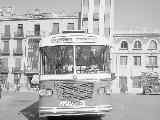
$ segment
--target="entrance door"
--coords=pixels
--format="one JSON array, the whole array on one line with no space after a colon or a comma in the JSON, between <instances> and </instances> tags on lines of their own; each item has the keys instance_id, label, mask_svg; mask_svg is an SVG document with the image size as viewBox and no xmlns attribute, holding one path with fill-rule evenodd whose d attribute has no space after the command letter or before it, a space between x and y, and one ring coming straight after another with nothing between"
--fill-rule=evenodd
<instances>
[{"instance_id":1,"label":"entrance door","mask_svg":"<svg viewBox=\"0 0 160 120\"><path fill-rule=\"evenodd\" d=\"M119 87L121 88L121 92L123 92L128 91L127 82L127 77L123 76L120 76L119 79Z\"/></svg>"}]
</instances>

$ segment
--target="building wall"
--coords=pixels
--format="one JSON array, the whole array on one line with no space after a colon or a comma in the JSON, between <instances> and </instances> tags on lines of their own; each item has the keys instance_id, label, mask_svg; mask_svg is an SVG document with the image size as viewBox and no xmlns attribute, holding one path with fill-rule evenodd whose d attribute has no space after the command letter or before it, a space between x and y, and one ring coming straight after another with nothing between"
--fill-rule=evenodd
<instances>
[{"instance_id":1,"label":"building wall","mask_svg":"<svg viewBox=\"0 0 160 120\"><path fill-rule=\"evenodd\" d=\"M10 31L11 35L9 38L5 39L4 40L2 35L0 39L0 49L2 54L4 47L4 41L9 41L9 53L11 54L6 55L0 54L0 58L8 58L8 67L9 71L5 73L5 75L6 73L8 76L6 80L6 83L9 84L9 90L13 91L14 90L15 90L17 85L16 84L14 81L14 76L18 74L20 75L19 80L20 78L21 91L26 90L28 87L28 80L27 78L28 74L32 75L33 76L34 74L37 75L33 70L34 69L30 70L30 73L25 72L27 68L28 64L28 55L31 53L28 53L29 44L29 40L32 39L36 41L41 39L45 36L52 34L53 24L54 23L59 23L59 33L63 33L61 32L68 29L67 28L68 23L74 23L74 30L78 30L78 16L57 16L56 14L56 16L48 18L28 18L14 19L15 16L6 18L7 17L1 16L0 19L0 34L3 35L5 32L5 25L10 25ZM14 33L17 33L17 30L18 24L23 24L23 29L24 37L16 39L14 37ZM18 39L22 41L22 48L23 54L18 55L14 55L13 52L14 48L15 50L17 46L17 41ZM17 58L21 58L21 67L19 70L19 72L13 73L12 68L14 67L18 67L15 65L16 59ZM38 36L34 35L34 26L35 24L39 24L40 26L40 36ZM33 54L34 57L37 54ZM2 75L4 72L3 73L1 72Z\"/></svg>"},{"instance_id":2,"label":"building wall","mask_svg":"<svg viewBox=\"0 0 160 120\"><path fill-rule=\"evenodd\" d=\"M82 0L82 15L81 19L82 23L82 29L89 33L93 33L97 34L104 35L108 38L109 38L113 31L114 21L114 0Z\"/></svg>"},{"instance_id":3,"label":"building wall","mask_svg":"<svg viewBox=\"0 0 160 120\"><path fill-rule=\"evenodd\" d=\"M112 84L113 89L117 90L121 87L120 84L120 76L127 77L127 83L128 91L126 92L141 92L142 88L136 87L133 83L133 79L132 81L131 76L137 76L142 74L142 72L158 73L155 75L155 79L158 75L159 77L160 66L159 68L160 63L159 59L160 59L160 35L160 31L158 32L152 32L146 33L145 31L143 32L136 31L138 32L134 33L132 31L128 31L126 34L126 31L122 31L122 33L115 33L113 38L113 49L111 54L112 58L112 72L115 73L116 73L117 78L113 82L113 86ZM151 65L149 61L150 61L149 58L151 56L156 56L157 58L157 64L155 65ZM120 61L120 57L122 56L126 56L127 58L127 65L121 65ZM141 58L141 64L139 65L135 65L134 60L134 56L140 56ZM143 47L138 48L134 48L134 45L136 41L140 41L142 46ZM148 47L151 45L151 41L153 41L156 43L157 47L156 49L152 49ZM127 50L126 48L121 48L122 41L126 41L128 44Z\"/></svg>"}]
</instances>

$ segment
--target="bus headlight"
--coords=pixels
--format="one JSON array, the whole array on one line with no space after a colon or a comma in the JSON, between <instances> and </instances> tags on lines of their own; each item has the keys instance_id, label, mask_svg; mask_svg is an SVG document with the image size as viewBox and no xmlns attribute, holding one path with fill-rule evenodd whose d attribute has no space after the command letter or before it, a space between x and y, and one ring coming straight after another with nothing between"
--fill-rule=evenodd
<instances>
[{"instance_id":1,"label":"bus headlight","mask_svg":"<svg viewBox=\"0 0 160 120\"><path fill-rule=\"evenodd\" d=\"M53 91L49 89L40 89L39 91L39 95L42 96L51 96L53 93Z\"/></svg>"},{"instance_id":2,"label":"bus headlight","mask_svg":"<svg viewBox=\"0 0 160 120\"><path fill-rule=\"evenodd\" d=\"M108 87L100 87L97 91L99 95L105 95L103 94L107 95L110 95L112 91L110 88L111 87L106 86Z\"/></svg>"},{"instance_id":3,"label":"bus headlight","mask_svg":"<svg viewBox=\"0 0 160 120\"><path fill-rule=\"evenodd\" d=\"M105 90L107 95L110 95L112 91L110 87L106 87L106 89Z\"/></svg>"},{"instance_id":4,"label":"bus headlight","mask_svg":"<svg viewBox=\"0 0 160 120\"><path fill-rule=\"evenodd\" d=\"M99 95L101 95L105 94L105 87L100 87L97 92L98 92Z\"/></svg>"}]
</instances>

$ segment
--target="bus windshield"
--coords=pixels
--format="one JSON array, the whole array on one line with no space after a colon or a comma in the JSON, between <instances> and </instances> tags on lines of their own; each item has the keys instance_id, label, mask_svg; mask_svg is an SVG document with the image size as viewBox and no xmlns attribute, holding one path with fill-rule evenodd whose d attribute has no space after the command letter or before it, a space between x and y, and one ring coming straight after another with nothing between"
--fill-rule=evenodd
<instances>
[{"instance_id":1,"label":"bus windshield","mask_svg":"<svg viewBox=\"0 0 160 120\"><path fill-rule=\"evenodd\" d=\"M44 74L72 74L74 71L75 68L76 73L79 74L99 73L110 72L110 59L109 48L108 46L96 45L98 46L88 45L76 45L74 50L74 46L64 45L59 45L57 46L43 47L41 50L42 56L41 67L42 65L41 73Z\"/></svg>"}]
</instances>

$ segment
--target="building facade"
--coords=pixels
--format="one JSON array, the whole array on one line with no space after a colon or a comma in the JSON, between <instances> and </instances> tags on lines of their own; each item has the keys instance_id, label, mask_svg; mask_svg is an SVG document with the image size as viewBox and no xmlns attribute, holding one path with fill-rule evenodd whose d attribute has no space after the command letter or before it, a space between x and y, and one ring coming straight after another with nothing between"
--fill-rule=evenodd
<instances>
[{"instance_id":1,"label":"building facade","mask_svg":"<svg viewBox=\"0 0 160 120\"><path fill-rule=\"evenodd\" d=\"M81 23L82 29L89 33L93 33L97 34L104 35L108 38L111 38L113 32L114 18L114 0L82 0L82 11Z\"/></svg>"},{"instance_id":2,"label":"building facade","mask_svg":"<svg viewBox=\"0 0 160 120\"><path fill-rule=\"evenodd\" d=\"M80 29L79 23L80 19L79 18L79 14L71 15L59 14L59 15L52 13L43 13L36 9L29 13L23 15L19 15L13 14L15 12L10 12L12 8L11 6L7 14L8 9L4 9L5 12L1 11L0 22L0 31L1 35L0 40L0 60L1 58L4 64L3 68L1 68L0 73L5 78L2 82L3 85L8 88L12 91L16 90L18 85L20 85L20 90L22 91L29 90L35 87L38 82L38 72L39 74L38 67L38 53L39 41L44 37L53 34L62 33L62 31L69 30L76 30Z\"/></svg>"},{"instance_id":3,"label":"building facade","mask_svg":"<svg viewBox=\"0 0 160 120\"><path fill-rule=\"evenodd\" d=\"M122 87L124 84L128 87L128 91L125 92L133 92L137 93L138 92L142 92L142 88L141 83L137 82L136 82L131 78L134 76L138 76L145 72L151 74L151 77L150 75L152 81L157 81L159 77L160 71L160 66L159 68L160 62L160 30L144 29L125 29L121 30L117 30L114 32L113 41L113 47L111 55L112 57L112 68L112 72L116 74L116 78L113 82L112 87L115 92L119 92Z\"/></svg>"}]
</instances>

